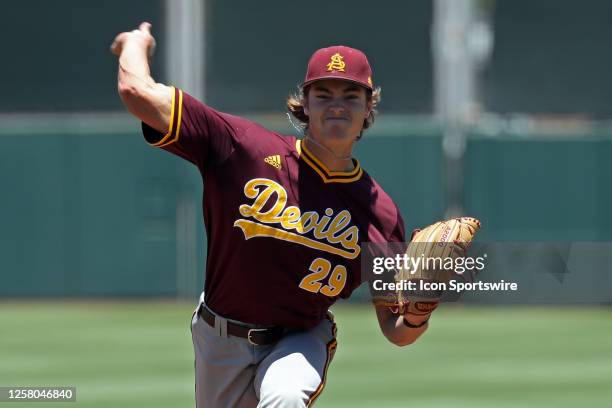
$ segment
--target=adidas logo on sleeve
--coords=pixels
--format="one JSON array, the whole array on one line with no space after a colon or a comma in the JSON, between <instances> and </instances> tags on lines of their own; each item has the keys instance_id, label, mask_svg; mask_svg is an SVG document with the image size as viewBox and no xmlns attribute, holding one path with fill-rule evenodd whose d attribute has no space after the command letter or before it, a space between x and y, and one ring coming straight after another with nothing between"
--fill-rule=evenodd
<instances>
[{"instance_id":1,"label":"adidas logo on sleeve","mask_svg":"<svg viewBox=\"0 0 612 408\"><path fill-rule=\"evenodd\" d=\"M280 155L273 155L265 158L264 160L267 164L271 165L279 170L282 168Z\"/></svg>"}]
</instances>

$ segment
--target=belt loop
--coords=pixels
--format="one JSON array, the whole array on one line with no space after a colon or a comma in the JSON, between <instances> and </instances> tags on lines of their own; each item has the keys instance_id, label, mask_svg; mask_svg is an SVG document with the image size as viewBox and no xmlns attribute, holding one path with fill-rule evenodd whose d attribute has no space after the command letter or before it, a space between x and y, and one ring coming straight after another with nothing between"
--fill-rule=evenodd
<instances>
[{"instance_id":1,"label":"belt loop","mask_svg":"<svg viewBox=\"0 0 612 408\"><path fill-rule=\"evenodd\" d=\"M204 294L204 292L201 292L201 294L199 298L198 303L196 310L196 314L200 314L203 307L205 307Z\"/></svg>"},{"instance_id":2,"label":"belt loop","mask_svg":"<svg viewBox=\"0 0 612 408\"><path fill-rule=\"evenodd\" d=\"M227 319L224 318L217 315L215 315L215 330L220 337L224 338L228 338L227 329Z\"/></svg>"}]
</instances>

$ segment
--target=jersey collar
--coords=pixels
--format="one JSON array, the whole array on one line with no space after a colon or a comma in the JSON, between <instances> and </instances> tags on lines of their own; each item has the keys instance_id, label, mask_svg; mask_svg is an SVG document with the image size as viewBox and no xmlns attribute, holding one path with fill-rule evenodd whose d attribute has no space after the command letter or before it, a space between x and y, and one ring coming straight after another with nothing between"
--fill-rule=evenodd
<instances>
[{"instance_id":1,"label":"jersey collar","mask_svg":"<svg viewBox=\"0 0 612 408\"><path fill-rule=\"evenodd\" d=\"M296 149L300 158L316 172L321 178L324 183L350 183L358 180L363 176L363 171L358 160L353 158L354 169L348 172L332 172L319 160L312 154L302 142L299 138L296 142Z\"/></svg>"}]
</instances>

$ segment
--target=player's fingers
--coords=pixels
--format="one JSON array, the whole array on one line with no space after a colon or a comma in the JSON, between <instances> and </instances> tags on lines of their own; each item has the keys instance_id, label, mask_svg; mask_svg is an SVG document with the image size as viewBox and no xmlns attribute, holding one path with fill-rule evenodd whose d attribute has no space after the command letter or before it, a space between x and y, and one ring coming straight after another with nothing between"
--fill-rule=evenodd
<instances>
[{"instance_id":1,"label":"player's fingers","mask_svg":"<svg viewBox=\"0 0 612 408\"><path fill-rule=\"evenodd\" d=\"M150 34L152 25L148 22L144 22L140 24L139 29L140 30L148 34Z\"/></svg>"},{"instance_id":2,"label":"player's fingers","mask_svg":"<svg viewBox=\"0 0 612 408\"><path fill-rule=\"evenodd\" d=\"M125 36L125 33L120 33L122 34L117 35L114 40L110 47L111 52L114 54L118 56L121 52L122 48L122 44L124 40Z\"/></svg>"}]
</instances>

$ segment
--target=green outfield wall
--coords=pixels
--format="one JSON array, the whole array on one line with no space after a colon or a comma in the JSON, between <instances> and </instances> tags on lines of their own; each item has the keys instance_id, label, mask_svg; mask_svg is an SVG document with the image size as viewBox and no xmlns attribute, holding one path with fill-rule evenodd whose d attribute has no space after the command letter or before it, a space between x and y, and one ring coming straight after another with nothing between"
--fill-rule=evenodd
<instances>
[{"instance_id":1,"label":"green outfield wall","mask_svg":"<svg viewBox=\"0 0 612 408\"><path fill-rule=\"evenodd\" d=\"M202 189L199 172L191 164L145 145L135 126L133 130L123 132L78 134L64 131L27 134L5 131L0 137L0 182L4 189L0 206L1 243L0 248L0 296L191 296L201 289L206 243L202 225L200 204ZM611 241L610 219L607 215L612 203L611 164L612 139L604 135L580 135L551 138L509 134L495 137L472 132L468 137L464 166L464 212L482 219L484 227L478 238L484 241ZM446 206L444 186L445 164L442 148L442 133L436 125L408 126L399 121L382 121L358 143L357 154L364 166L401 207L408 231L443 217ZM612 284L606 271L602 270L596 278Z\"/></svg>"}]
</instances>

